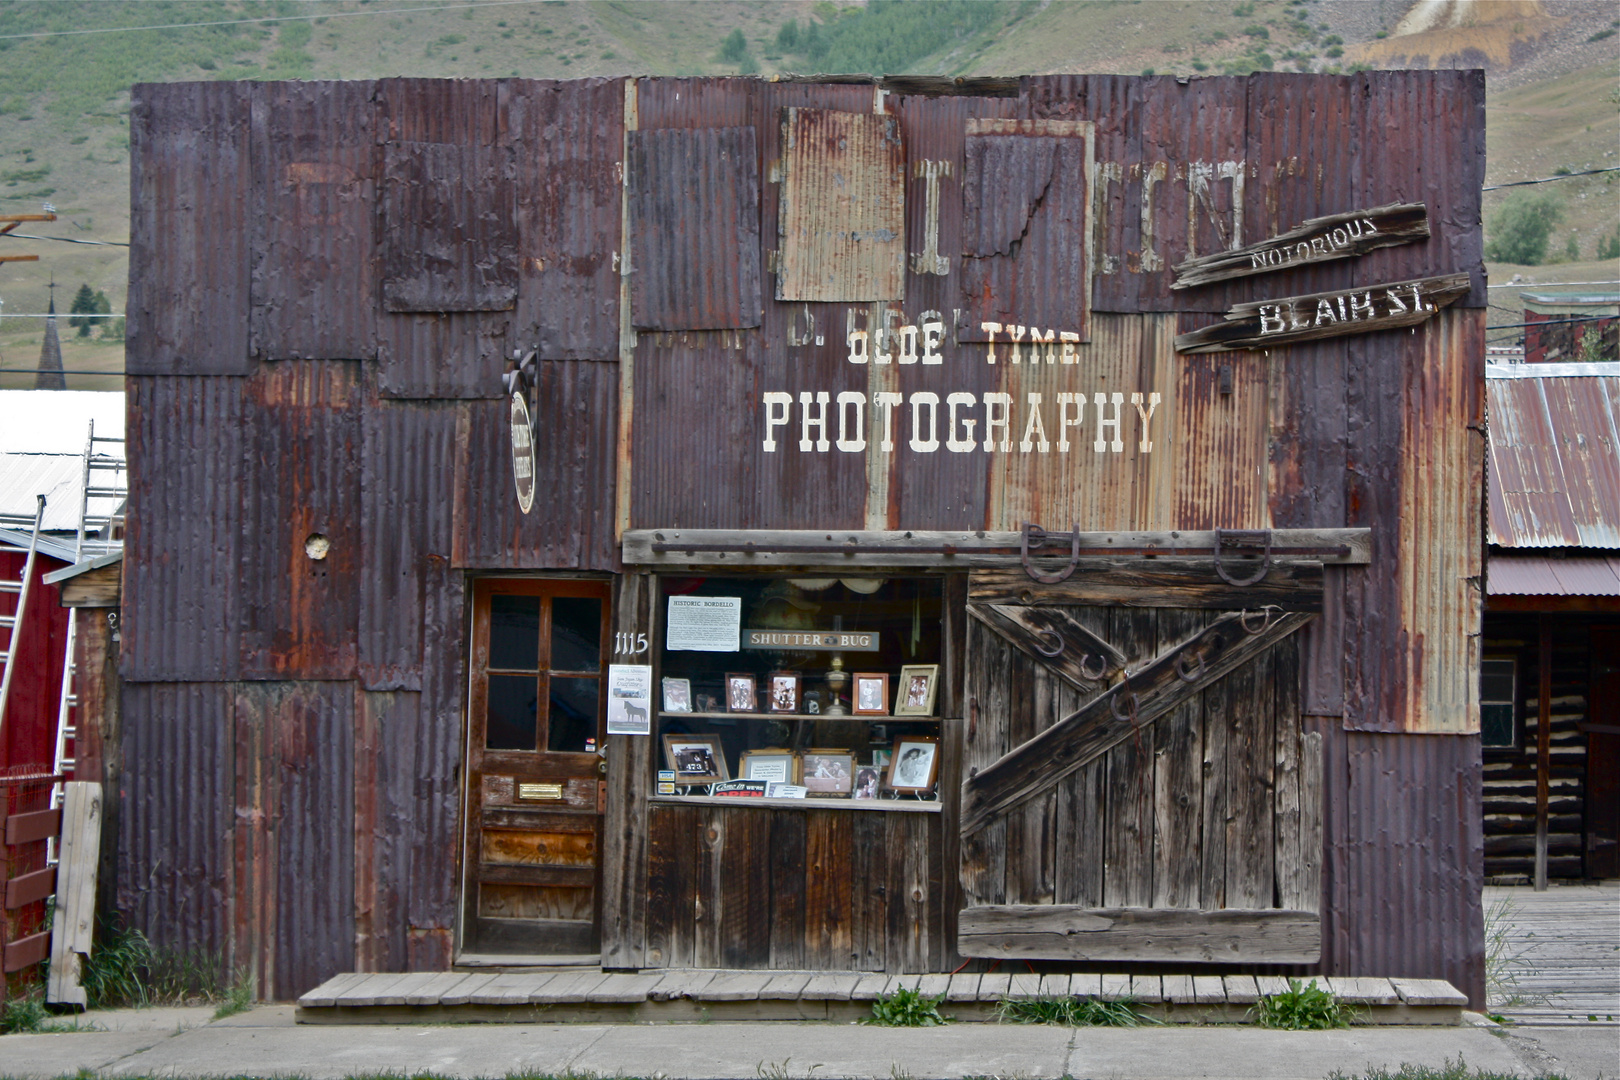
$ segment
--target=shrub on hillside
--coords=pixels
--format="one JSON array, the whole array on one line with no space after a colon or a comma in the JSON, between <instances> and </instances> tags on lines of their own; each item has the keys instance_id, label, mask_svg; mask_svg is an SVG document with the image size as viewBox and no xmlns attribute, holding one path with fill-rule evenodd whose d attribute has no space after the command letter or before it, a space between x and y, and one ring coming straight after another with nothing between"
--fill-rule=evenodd
<instances>
[{"instance_id":1,"label":"shrub on hillside","mask_svg":"<svg viewBox=\"0 0 1620 1080\"><path fill-rule=\"evenodd\" d=\"M1522 191L1509 195L1491 218L1485 248L1486 258L1493 261L1525 265L1538 265L1545 259L1552 230L1562 218L1563 208L1558 196L1550 192Z\"/></svg>"}]
</instances>

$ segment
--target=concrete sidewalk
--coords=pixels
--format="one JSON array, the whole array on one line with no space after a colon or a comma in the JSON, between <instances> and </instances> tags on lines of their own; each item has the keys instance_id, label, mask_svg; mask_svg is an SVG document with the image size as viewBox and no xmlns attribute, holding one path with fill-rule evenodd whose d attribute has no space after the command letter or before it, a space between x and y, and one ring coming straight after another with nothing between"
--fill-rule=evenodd
<instances>
[{"instance_id":1,"label":"concrete sidewalk","mask_svg":"<svg viewBox=\"0 0 1620 1080\"><path fill-rule=\"evenodd\" d=\"M107 1076L297 1076L327 1078L383 1073L499 1078L513 1072L716 1080L864 1077L923 1080L978 1076L1120 1080L1199 1077L1251 1080L1322 1080L1336 1069L1358 1074L1370 1066L1439 1065L1462 1056L1469 1065L1529 1078L1556 1070L1575 1080L1614 1080L1620 1073L1620 1027L1528 1028L1509 1033L1481 1027L1383 1027L1312 1033L1276 1032L1239 1026L1117 1029L967 1024L931 1029L887 1029L853 1025L782 1023L659 1025L580 1025L328 1026L296 1025L292 1006L266 1006L216 1022L208 1010L162 1009L94 1013L79 1021L103 1030L0 1037L0 1076L51 1078L87 1071Z\"/></svg>"}]
</instances>

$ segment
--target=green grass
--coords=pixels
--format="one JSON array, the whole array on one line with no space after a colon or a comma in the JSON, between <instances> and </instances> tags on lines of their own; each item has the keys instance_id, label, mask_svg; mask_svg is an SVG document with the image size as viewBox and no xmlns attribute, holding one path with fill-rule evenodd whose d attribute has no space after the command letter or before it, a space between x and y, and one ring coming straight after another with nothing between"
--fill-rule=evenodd
<instances>
[{"instance_id":1,"label":"green grass","mask_svg":"<svg viewBox=\"0 0 1620 1080\"><path fill-rule=\"evenodd\" d=\"M1438 1068L1420 1065L1404 1064L1394 1071L1383 1068L1372 1068L1363 1073L1347 1073L1337 1070L1330 1074L1327 1080L1522 1080L1515 1074L1505 1073L1480 1069L1469 1070L1461 1056L1454 1062L1447 1059L1444 1065ZM1569 1080L1561 1073L1544 1073L1537 1076L1536 1080Z\"/></svg>"},{"instance_id":2,"label":"green grass","mask_svg":"<svg viewBox=\"0 0 1620 1080\"><path fill-rule=\"evenodd\" d=\"M1136 1000L1128 997L1114 1000L1104 1000L1088 997L1063 997L999 1001L996 1010L997 1020L1004 1023L1043 1024L1080 1027L1086 1026L1135 1027L1160 1022L1145 1015Z\"/></svg>"},{"instance_id":3,"label":"green grass","mask_svg":"<svg viewBox=\"0 0 1620 1080\"><path fill-rule=\"evenodd\" d=\"M1315 979L1303 986L1298 979L1289 979L1289 989L1277 994L1262 996L1259 1003L1250 1011L1259 1027L1289 1030L1319 1030L1348 1027L1356 1018L1355 1010L1339 1001L1334 995L1319 987Z\"/></svg>"}]
</instances>

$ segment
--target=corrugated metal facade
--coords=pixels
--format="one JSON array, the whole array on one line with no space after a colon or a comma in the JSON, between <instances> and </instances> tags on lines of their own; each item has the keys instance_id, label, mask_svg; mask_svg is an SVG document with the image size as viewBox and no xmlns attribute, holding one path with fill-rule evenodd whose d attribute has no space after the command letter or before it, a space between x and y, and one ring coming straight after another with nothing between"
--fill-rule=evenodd
<instances>
[{"instance_id":1,"label":"corrugated metal facade","mask_svg":"<svg viewBox=\"0 0 1620 1080\"><path fill-rule=\"evenodd\" d=\"M1026 77L1015 96L930 96L856 83L708 79L146 86L136 90L130 375L132 495L124 653L126 768L146 795L123 820L125 906L156 940L231 950L273 995L294 995L335 969L446 965L453 937L466 574L475 570L617 571L623 528L1016 529L1022 521L1095 530L1370 526L1373 566L1329 569L1324 616L1302 638L1303 702L1328 744L1327 971L1441 976L1481 996L1479 748L1472 676L1479 616L1484 322L1479 227L1484 82L1476 71L1196 80L1099 76ZM1456 272L1475 275L1471 296L1412 333L1368 335L1258 352L1179 357L1172 341L1238 302ZM1407 200L1427 203L1432 238L1358 259L1173 292L1175 263L1286 230L1305 218ZM517 511L500 374L514 352L537 351L539 501L530 516ZM1016 305L1088 340L1040 347L958 329L976 281L993 304L1046 278L1069 284ZM474 269L428 275L411 260L436 244ZM425 199L416 229L448 228L413 248L394 218ZM787 395L772 451L761 405L765 393ZM402 180L430 157L443 189ZM917 357L933 322L943 364ZM210 804L187 818L194 771ZM1000 260L1011 270L970 273L964 262ZM1090 274L1089 314L1069 294ZM787 297L760 298L766 272Z\"/></svg>"}]
</instances>

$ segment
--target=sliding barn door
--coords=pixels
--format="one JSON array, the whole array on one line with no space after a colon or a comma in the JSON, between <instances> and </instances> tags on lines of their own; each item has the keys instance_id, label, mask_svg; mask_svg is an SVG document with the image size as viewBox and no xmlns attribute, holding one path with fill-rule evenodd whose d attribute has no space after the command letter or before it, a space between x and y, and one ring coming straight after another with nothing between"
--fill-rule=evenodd
<instances>
[{"instance_id":1,"label":"sliding barn door","mask_svg":"<svg viewBox=\"0 0 1620 1080\"><path fill-rule=\"evenodd\" d=\"M970 579L967 679L968 712L961 816L962 888L959 951L968 956L1063 960L1302 963L1320 958L1321 739L1301 726L1298 630L1320 610L1322 570L1315 562L1273 567L1263 580L1243 589L1224 583L1206 561L1144 560L1076 574L1059 584L1038 584L1020 570L980 572Z\"/></svg>"}]
</instances>

